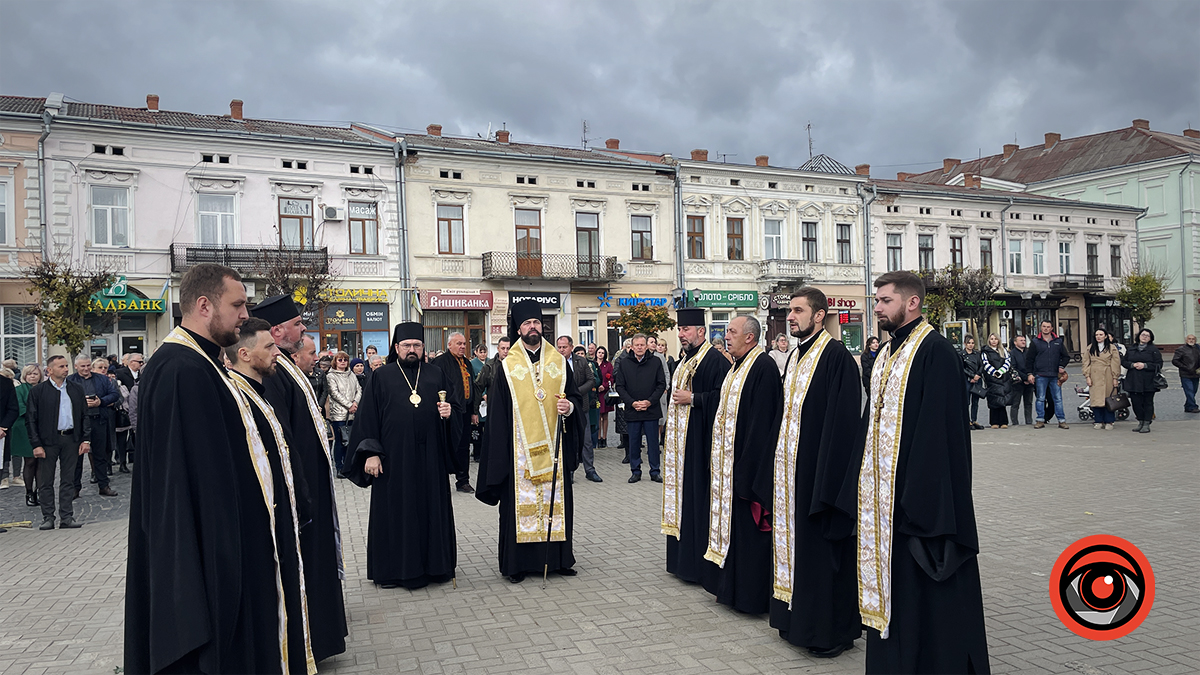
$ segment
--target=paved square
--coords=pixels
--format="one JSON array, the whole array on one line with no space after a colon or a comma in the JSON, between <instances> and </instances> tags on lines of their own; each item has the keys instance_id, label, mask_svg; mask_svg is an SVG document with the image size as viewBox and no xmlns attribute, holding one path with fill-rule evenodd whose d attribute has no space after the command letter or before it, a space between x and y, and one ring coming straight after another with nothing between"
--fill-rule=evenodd
<instances>
[{"instance_id":1,"label":"paved square","mask_svg":"<svg viewBox=\"0 0 1200 675\"><path fill-rule=\"evenodd\" d=\"M982 551L980 558L991 664L995 673L1200 673L1196 636L1200 634L1200 572L1197 524L1200 520L1200 420L1159 421L1150 435L1131 435L1128 422L1107 433L1072 420L1071 430L1019 428L974 432L974 494ZM629 486L620 450L598 449L602 485L577 480L575 545L579 577L552 577L545 591L534 578L513 586L496 571L497 513L469 496L454 494L460 563L457 590L448 584L414 591L377 589L364 578L368 492L338 481L347 554L346 602L351 630L348 653L322 663L320 672L519 673L862 673L864 643L833 661L816 660L779 639L763 618L739 615L715 603L701 588L678 582L664 571L664 544L658 528L661 486L646 480ZM112 484L123 496L105 501L89 486L78 510L85 528L47 532L21 528L0 535L0 673L111 673L121 662L128 477L117 475ZM1112 642L1089 642L1067 631L1053 614L1048 597L1048 574L1057 555L1074 540L1097 532L1122 536L1139 546L1153 566L1159 588L1147 622L1129 636ZM25 508L20 488L0 492L0 517L40 522L35 509Z\"/></svg>"}]
</instances>

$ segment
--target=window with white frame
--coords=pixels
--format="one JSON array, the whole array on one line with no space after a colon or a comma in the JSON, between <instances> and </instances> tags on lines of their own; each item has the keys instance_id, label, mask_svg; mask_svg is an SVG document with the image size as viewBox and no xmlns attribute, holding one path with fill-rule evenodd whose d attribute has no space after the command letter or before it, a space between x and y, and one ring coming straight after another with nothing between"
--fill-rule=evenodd
<instances>
[{"instance_id":1,"label":"window with white frame","mask_svg":"<svg viewBox=\"0 0 1200 675\"><path fill-rule=\"evenodd\" d=\"M580 319L578 322L579 327L578 332L578 344L586 346L596 342L596 328L594 319Z\"/></svg>"},{"instance_id":2,"label":"window with white frame","mask_svg":"<svg viewBox=\"0 0 1200 675\"><path fill-rule=\"evenodd\" d=\"M647 215L631 215L631 222L632 243L631 250L631 260L653 260L652 233L652 218Z\"/></svg>"},{"instance_id":3,"label":"window with white frame","mask_svg":"<svg viewBox=\"0 0 1200 675\"><path fill-rule=\"evenodd\" d=\"M887 269L889 272L902 270L902 235L898 234L888 234L886 239L887 251Z\"/></svg>"},{"instance_id":4,"label":"window with white frame","mask_svg":"<svg viewBox=\"0 0 1200 675\"><path fill-rule=\"evenodd\" d=\"M851 225L847 224L837 224L837 251L839 264L849 264L852 262Z\"/></svg>"},{"instance_id":5,"label":"window with white frame","mask_svg":"<svg viewBox=\"0 0 1200 675\"><path fill-rule=\"evenodd\" d=\"M199 244L204 245L230 245L236 243L236 219L234 195L207 194L201 193L197 197L199 224Z\"/></svg>"},{"instance_id":6,"label":"window with white frame","mask_svg":"<svg viewBox=\"0 0 1200 675\"><path fill-rule=\"evenodd\" d=\"M1010 239L1008 247L1009 274L1023 274L1022 261L1022 241L1019 239Z\"/></svg>"},{"instance_id":7,"label":"window with white frame","mask_svg":"<svg viewBox=\"0 0 1200 675\"><path fill-rule=\"evenodd\" d=\"M918 257L919 269L923 272L935 270L934 253L934 235L918 235Z\"/></svg>"},{"instance_id":8,"label":"window with white frame","mask_svg":"<svg viewBox=\"0 0 1200 675\"><path fill-rule=\"evenodd\" d=\"M372 255L378 255L378 229L377 206L376 202L348 202L348 213L351 254Z\"/></svg>"},{"instance_id":9,"label":"window with white frame","mask_svg":"<svg viewBox=\"0 0 1200 675\"><path fill-rule=\"evenodd\" d=\"M1059 242L1059 274L1071 274L1071 246L1070 242Z\"/></svg>"},{"instance_id":10,"label":"window with white frame","mask_svg":"<svg viewBox=\"0 0 1200 675\"><path fill-rule=\"evenodd\" d=\"M818 254L817 229L818 222L802 222L802 259L811 262L816 262Z\"/></svg>"},{"instance_id":11,"label":"window with white frame","mask_svg":"<svg viewBox=\"0 0 1200 675\"><path fill-rule=\"evenodd\" d=\"M8 189L8 183L4 181L0 181L0 245L9 245L8 228L8 199L7 195Z\"/></svg>"},{"instance_id":12,"label":"window with white frame","mask_svg":"<svg viewBox=\"0 0 1200 675\"><path fill-rule=\"evenodd\" d=\"M0 310L3 315L1 324L2 332L0 336L0 352L4 359L14 359L20 368L37 362L37 348L36 321L28 307L16 306L2 306Z\"/></svg>"},{"instance_id":13,"label":"window with white frame","mask_svg":"<svg viewBox=\"0 0 1200 675\"><path fill-rule=\"evenodd\" d=\"M1122 272L1121 247L1118 245L1110 245L1110 271L1112 277L1122 277Z\"/></svg>"},{"instance_id":14,"label":"window with white frame","mask_svg":"<svg viewBox=\"0 0 1200 675\"><path fill-rule=\"evenodd\" d=\"M128 189L93 185L92 190L92 245L99 246L125 247L129 245L128 232L129 209L128 204Z\"/></svg>"},{"instance_id":15,"label":"window with white frame","mask_svg":"<svg viewBox=\"0 0 1200 675\"><path fill-rule=\"evenodd\" d=\"M783 221L778 219L768 219L764 221L764 259L781 259L783 247L782 236Z\"/></svg>"},{"instance_id":16,"label":"window with white frame","mask_svg":"<svg viewBox=\"0 0 1200 675\"><path fill-rule=\"evenodd\" d=\"M1036 241L1032 243L1032 252L1033 274L1038 275L1042 275L1046 274L1045 254L1045 243L1040 241Z\"/></svg>"},{"instance_id":17,"label":"window with white frame","mask_svg":"<svg viewBox=\"0 0 1200 675\"><path fill-rule=\"evenodd\" d=\"M437 209L438 249L439 254L447 254L460 255L464 254L463 210L462 205L452 205L438 204Z\"/></svg>"}]
</instances>

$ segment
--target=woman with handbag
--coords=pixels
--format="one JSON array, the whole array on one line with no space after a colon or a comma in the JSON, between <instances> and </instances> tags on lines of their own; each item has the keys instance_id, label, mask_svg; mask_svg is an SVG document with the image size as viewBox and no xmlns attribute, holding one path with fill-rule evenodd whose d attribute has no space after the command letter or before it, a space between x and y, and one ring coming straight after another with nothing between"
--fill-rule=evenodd
<instances>
[{"instance_id":1,"label":"woman with handbag","mask_svg":"<svg viewBox=\"0 0 1200 675\"><path fill-rule=\"evenodd\" d=\"M1108 408L1106 400L1115 395L1121 371L1121 357L1118 349L1104 328L1097 328L1094 334L1094 342L1082 353L1082 373L1089 388L1089 402L1094 414L1094 428L1112 430L1116 420L1115 410Z\"/></svg>"},{"instance_id":2,"label":"woman with handbag","mask_svg":"<svg viewBox=\"0 0 1200 675\"><path fill-rule=\"evenodd\" d=\"M607 437L609 414L614 408L620 396L615 396L613 366L608 357L608 350L602 346L598 346L595 353L595 361L599 374L598 394L600 399L599 416L599 428L598 447L607 447Z\"/></svg>"},{"instance_id":3,"label":"woman with handbag","mask_svg":"<svg viewBox=\"0 0 1200 675\"><path fill-rule=\"evenodd\" d=\"M986 396L989 413L989 424L992 429L1008 428L1008 408L1012 394L1012 363L998 336L994 333L989 335L981 356L981 360L986 383Z\"/></svg>"},{"instance_id":4,"label":"woman with handbag","mask_svg":"<svg viewBox=\"0 0 1200 675\"><path fill-rule=\"evenodd\" d=\"M972 335L966 334L964 342L964 350L962 354L963 368L966 380L965 384L970 410L970 429L979 430L985 428L977 423L979 400L986 396L986 388L983 379L983 360L980 353L976 349L976 341Z\"/></svg>"},{"instance_id":5,"label":"woman with handbag","mask_svg":"<svg viewBox=\"0 0 1200 675\"><path fill-rule=\"evenodd\" d=\"M333 365L326 377L326 385L328 389L328 400L329 416L334 438L334 460L338 478L344 478L342 471L346 448L343 430L356 413L362 390L357 377L349 367L350 357L346 352L337 352L333 360Z\"/></svg>"},{"instance_id":6,"label":"woman with handbag","mask_svg":"<svg viewBox=\"0 0 1200 675\"><path fill-rule=\"evenodd\" d=\"M1154 396L1158 389L1165 387L1165 382L1156 382L1161 376L1163 361L1160 349L1154 344L1154 334L1150 329L1144 328L1139 332L1136 345L1128 349L1121 363L1128 369L1124 384L1124 388L1129 394L1134 413L1140 424L1133 432L1149 433L1154 416Z\"/></svg>"}]
</instances>

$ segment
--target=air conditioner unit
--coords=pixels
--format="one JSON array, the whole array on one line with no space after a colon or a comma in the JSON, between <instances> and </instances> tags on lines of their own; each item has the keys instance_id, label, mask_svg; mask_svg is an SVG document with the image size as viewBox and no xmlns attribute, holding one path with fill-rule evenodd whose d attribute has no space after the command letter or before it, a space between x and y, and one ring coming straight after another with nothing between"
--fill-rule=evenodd
<instances>
[{"instance_id":1,"label":"air conditioner unit","mask_svg":"<svg viewBox=\"0 0 1200 675\"><path fill-rule=\"evenodd\" d=\"M1004 310L1003 309L1001 314L1003 319L1009 319L1009 320L1013 318L1013 311L1008 309Z\"/></svg>"},{"instance_id":2,"label":"air conditioner unit","mask_svg":"<svg viewBox=\"0 0 1200 675\"><path fill-rule=\"evenodd\" d=\"M618 276L624 276L628 274L628 263L616 262L615 265L615 271Z\"/></svg>"},{"instance_id":3,"label":"air conditioner unit","mask_svg":"<svg viewBox=\"0 0 1200 675\"><path fill-rule=\"evenodd\" d=\"M323 206L323 218L327 221L340 221L345 220L346 212L344 207L334 206Z\"/></svg>"}]
</instances>

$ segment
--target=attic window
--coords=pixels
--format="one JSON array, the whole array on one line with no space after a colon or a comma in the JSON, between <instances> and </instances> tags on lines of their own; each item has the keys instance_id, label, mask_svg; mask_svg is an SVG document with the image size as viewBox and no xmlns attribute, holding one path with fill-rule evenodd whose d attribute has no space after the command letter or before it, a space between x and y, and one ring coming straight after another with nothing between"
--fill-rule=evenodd
<instances>
[{"instance_id":1,"label":"attic window","mask_svg":"<svg viewBox=\"0 0 1200 675\"><path fill-rule=\"evenodd\" d=\"M1011 219L1016 220L1020 220L1021 218L1021 214L1019 213L1012 213L1011 215Z\"/></svg>"},{"instance_id":2,"label":"attic window","mask_svg":"<svg viewBox=\"0 0 1200 675\"><path fill-rule=\"evenodd\" d=\"M1119 224L1119 220L1117 219L1111 219L1110 221L1110 225L1114 226L1118 226Z\"/></svg>"},{"instance_id":3,"label":"attic window","mask_svg":"<svg viewBox=\"0 0 1200 675\"><path fill-rule=\"evenodd\" d=\"M351 174L355 174L360 173L360 167L356 165L351 165L350 168L350 172Z\"/></svg>"},{"instance_id":4,"label":"attic window","mask_svg":"<svg viewBox=\"0 0 1200 675\"><path fill-rule=\"evenodd\" d=\"M701 181L701 177L699 176L691 175L693 176L689 176L689 181L693 183L700 183Z\"/></svg>"},{"instance_id":5,"label":"attic window","mask_svg":"<svg viewBox=\"0 0 1200 675\"><path fill-rule=\"evenodd\" d=\"M350 173L355 174L373 174L373 167L370 166L352 165L350 167Z\"/></svg>"},{"instance_id":6,"label":"attic window","mask_svg":"<svg viewBox=\"0 0 1200 675\"><path fill-rule=\"evenodd\" d=\"M1086 222L1091 225L1095 225L1097 222L1096 218L1092 217L1088 217Z\"/></svg>"},{"instance_id":7,"label":"attic window","mask_svg":"<svg viewBox=\"0 0 1200 675\"><path fill-rule=\"evenodd\" d=\"M847 195L848 193L848 188L842 187L840 189L839 187L840 194Z\"/></svg>"},{"instance_id":8,"label":"attic window","mask_svg":"<svg viewBox=\"0 0 1200 675\"><path fill-rule=\"evenodd\" d=\"M214 155L210 154L202 154L202 163L214 163Z\"/></svg>"},{"instance_id":9,"label":"attic window","mask_svg":"<svg viewBox=\"0 0 1200 675\"><path fill-rule=\"evenodd\" d=\"M954 216L961 217L963 213L961 209L951 209L951 216Z\"/></svg>"},{"instance_id":10,"label":"attic window","mask_svg":"<svg viewBox=\"0 0 1200 675\"><path fill-rule=\"evenodd\" d=\"M740 186L740 179L730 179L729 184L732 186Z\"/></svg>"},{"instance_id":11,"label":"attic window","mask_svg":"<svg viewBox=\"0 0 1200 675\"><path fill-rule=\"evenodd\" d=\"M374 173L374 168L371 166L365 166L361 168L363 169L363 173L369 175L373 175Z\"/></svg>"},{"instance_id":12,"label":"attic window","mask_svg":"<svg viewBox=\"0 0 1200 675\"><path fill-rule=\"evenodd\" d=\"M631 186L633 191L650 192L650 184L641 184L635 183Z\"/></svg>"},{"instance_id":13,"label":"attic window","mask_svg":"<svg viewBox=\"0 0 1200 675\"><path fill-rule=\"evenodd\" d=\"M771 189L777 189L778 187L778 183L776 182L768 182L768 188Z\"/></svg>"},{"instance_id":14,"label":"attic window","mask_svg":"<svg viewBox=\"0 0 1200 675\"><path fill-rule=\"evenodd\" d=\"M124 148L116 146L110 146L110 150L112 155L123 156L124 154Z\"/></svg>"},{"instance_id":15,"label":"attic window","mask_svg":"<svg viewBox=\"0 0 1200 675\"><path fill-rule=\"evenodd\" d=\"M1069 223L1070 221L1070 217L1064 215L1059 217L1059 222L1065 223Z\"/></svg>"},{"instance_id":16,"label":"attic window","mask_svg":"<svg viewBox=\"0 0 1200 675\"><path fill-rule=\"evenodd\" d=\"M919 213L922 215L932 215L932 207L919 207Z\"/></svg>"},{"instance_id":17,"label":"attic window","mask_svg":"<svg viewBox=\"0 0 1200 675\"><path fill-rule=\"evenodd\" d=\"M1033 220L1038 221L1044 221L1044 214L1034 214L1033 216Z\"/></svg>"},{"instance_id":18,"label":"attic window","mask_svg":"<svg viewBox=\"0 0 1200 675\"><path fill-rule=\"evenodd\" d=\"M993 218L992 217L992 211L980 211L980 218L989 219Z\"/></svg>"},{"instance_id":19,"label":"attic window","mask_svg":"<svg viewBox=\"0 0 1200 675\"><path fill-rule=\"evenodd\" d=\"M814 190L814 186L809 184L804 185L804 190L807 192L813 192Z\"/></svg>"},{"instance_id":20,"label":"attic window","mask_svg":"<svg viewBox=\"0 0 1200 675\"><path fill-rule=\"evenodd\" d=\"M307 162L305 161L296 161L296 169L301 170L307 170Z\"/></svg>"},{"instance_id":21,"label":"attic window","mask_svg":"<svg viewBox=\"0 0 1200 675\"><path fill-rule=\"evenodd\" d=\"M282 166L282 168L286 168L288 169L293 168L293 164L294 164L292 160L281 160Z\"/></svg>"},{"instance_id":22,"label":"attic window","mask_svg":"<svg viewBox=\"0 0 1200 675\"><path fill-rule=\"evenodd\" d=\"M538 180L536 176L528 176L518 175L515 181L519 184L536 185Z\"/></svg>"},{"instance_id":23,"label":"attic window","mask_svg":"<svg viewBox=\"0 0 1200 675\"><path fill-rule=\"evenodd\" d=\"M218 163L225 164L230 164L230 155L218 155Z\"/></svg>"},{"instance_id":24,"label":"attic window","mask_svg":"<svg viewBox=\"0 0 1200 675\"><path fill-rule=\"evenodd\" d=\"M461 171L442 169L438 171L441 178L446 178L460 180L462 179L462 173Z\"/></svg>"},{"instance_id":25,"label":"attic window","mask_svg":"<svg viewBox=\"0 0 1200 675\"><path fill-rule=\"evenodd\" d=\"M103 145L95 144L93 146L93 153L98 154L107 154L107 146Z\"/></svg>"},{"instance_id":26,"label":"attic window","mask_svg":"<svg viewBox=\"0 0 1200 675\"><path fill-rule=\"evenodd\" d=\"M596 188L596 184L594 180L587 180L577 179L577 188L588 188L592 189Z\"/></svg>"},{"instance_id":27,"label":"attic window","mask_svg":"<svg viewBox=\"0 0 1200 675\"><path fill-rule=\"evenodd\" d=\"M886 213L900 213L900 205L886 205Z\"/></svg>"}]
</instances>

